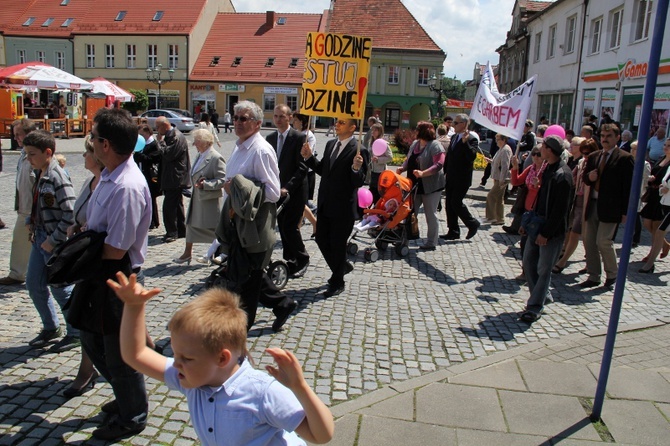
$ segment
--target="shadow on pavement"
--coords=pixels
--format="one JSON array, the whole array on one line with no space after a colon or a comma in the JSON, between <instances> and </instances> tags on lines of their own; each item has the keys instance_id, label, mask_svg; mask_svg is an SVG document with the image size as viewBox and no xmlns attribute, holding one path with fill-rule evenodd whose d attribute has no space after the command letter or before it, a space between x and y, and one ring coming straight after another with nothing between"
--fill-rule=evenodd
<instances>
[{"instance_id":1,"label":"shadow on pavement","mask_svg":"<svg viewBox=\"0 0 670 446\"><path fill-rule=\"evenodd\" d=\"M531 325L518 320L518 312L508 312L493 316L485 316L485 319L478 323L479 328L459 327L457 329L467 336L479 338L488 338L494 341L509 341L514 339L517 333L523 333L530 329Z\"/></svg>"}]
</instances>

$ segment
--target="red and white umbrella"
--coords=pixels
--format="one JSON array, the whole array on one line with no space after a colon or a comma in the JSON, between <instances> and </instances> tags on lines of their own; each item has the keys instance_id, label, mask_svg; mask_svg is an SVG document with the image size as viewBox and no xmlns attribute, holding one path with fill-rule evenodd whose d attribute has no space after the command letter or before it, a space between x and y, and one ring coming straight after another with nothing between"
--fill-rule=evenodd
<instances>
[{"instance_id":1,"label":"red and white umbrella","mask_svg":"<svg viewBox=\"0 0 670 446\"><path fill-rule=\"evenodd\" d=\"M93 88L92 84L78 77L47 64L35 61L11 66L0 69L0 86L12 88L24 88L33 87L41 89L60 90L64 89L73 90L89 90Z\"/></svg>"},{"instance_id":2,"label":"red and white umbrella","mask_svg":"<svg viewBox=\"0 0 670 446\"><path fill-rule=\"evenodd\" d=\"M113 83L102 77L98 77L90 81L93 86L93 92L105 94L105 96L109 96L113 97L115 101L125 102L134 101L135 97L132 94Z\"/></svg>"}]
</instances>

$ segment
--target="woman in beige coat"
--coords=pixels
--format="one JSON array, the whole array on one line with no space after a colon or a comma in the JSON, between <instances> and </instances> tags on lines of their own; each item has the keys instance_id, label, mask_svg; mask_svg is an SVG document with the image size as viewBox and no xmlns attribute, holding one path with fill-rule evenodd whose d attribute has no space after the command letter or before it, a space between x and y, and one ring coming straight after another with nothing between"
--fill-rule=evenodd
<instances>
[{"instance_id":1,"label":"woman in beige coat","mask_svg":"<svg viewBox=\"0 0 670 446\"><path fill-rule=\"evenodd\" d=\"M222 190L225 180L225 162L223 156L213 148L214 139L211 133L205 129L198 129L193 132L194 144L199 154L191 167L191 178L193 186L193 191L186 218L186 243L184 252L181 256L173 259L175 263L190 263L192 256L192 248L194 243L211 243L216 237L214 232L217 226L221 211L222 203Z\"/></svg>"}]
</instances>

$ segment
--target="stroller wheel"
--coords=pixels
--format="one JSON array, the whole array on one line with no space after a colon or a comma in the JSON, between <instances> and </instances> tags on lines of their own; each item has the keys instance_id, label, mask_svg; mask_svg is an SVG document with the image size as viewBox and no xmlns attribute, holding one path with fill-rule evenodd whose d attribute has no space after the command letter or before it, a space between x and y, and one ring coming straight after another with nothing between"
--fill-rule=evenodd
<instances>
[{"instance_id":1,"label":"stroller wheel","mask_svg":"<svg viewBox=\"0 0 670 446\"><path fill-rule=\"evenodd\" d=\"M356 255L358 252L358 246L356 243L350 242L347 246L347 253L351 255Z\"/></svg>"},{"instance_id":2,"label":"stroller wheel","mask_svg":"<svg viewBox=\"0 0 670 446\"><path fill-rule=\"evenodd\" d=\"M364 252L364 257L366 261L373 262L377 261L379 258L379 251L375 249L370 248L366 248Z\"/></svg>"},{"instance_id":3,"label":"stroller wheel","mask_svg":"<svg viewBox=\"0 0 670 446\"><path fill-rule=\"evenodd\" d=\"M409 253L409 247L403 244L399 244L395 246L395 251L398 256L402 257L406 257Z\"/></svg>"},{"instance_id":4,"label":"stroller wheel","mask_svg":"<svg viewBox=\"0 0 670 446\"><path fill-rule=\"evenodd\" d=\"M287 264L283 261L274 261L268 266L267 273L273 283L277 288L282 289L286 286L289 278L289 269Z\"/></svg>"},{"instance_id":5,"label":"stroller wheel","mask_svg":"<svg viewBox=\"0 0 670 446\"><path fill-rule=\"evenodd\" d=\"M380 240L377 240L375 243L376 248L381 251L385 251L388 247L388 242Z\"/></svg>"}]
</instances>

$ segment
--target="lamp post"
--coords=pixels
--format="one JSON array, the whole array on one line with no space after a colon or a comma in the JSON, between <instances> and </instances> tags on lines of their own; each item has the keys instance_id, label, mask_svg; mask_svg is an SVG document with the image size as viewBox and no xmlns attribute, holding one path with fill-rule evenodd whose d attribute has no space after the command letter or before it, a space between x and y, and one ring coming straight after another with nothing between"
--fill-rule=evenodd
<instances>
[{"instance_id":1,"label":"lamp post","mask_svg":"<svg viewBox=\"0 0 670 446\"><path fill-rule=\"evenodd\" d=\"M437 92L437 117L441 117L441 110L442 106L441 103L441 99L443 91L442 86L442 82L444 77L444 73L440 72L440 78L438 79L434 73L428 80L428 86L431 92Z\"/></svg>"},{"instance_id":2,"label":"lamp post","mask_svg":"<svg viewBox=\"0 0 670 446\"><path fill-rule=\"evenodd\" d=\"M146 70L147 80L158 85L158 94L156 104L156 108L161 108L161 95L162 85L167 83L173 80L174 70L170 69L167 71L169 75L169 79L162 79L161 76L163 72L162 69L162 64L158 63L155 68L147 68Z\"/></svg>"}]
</instances>

